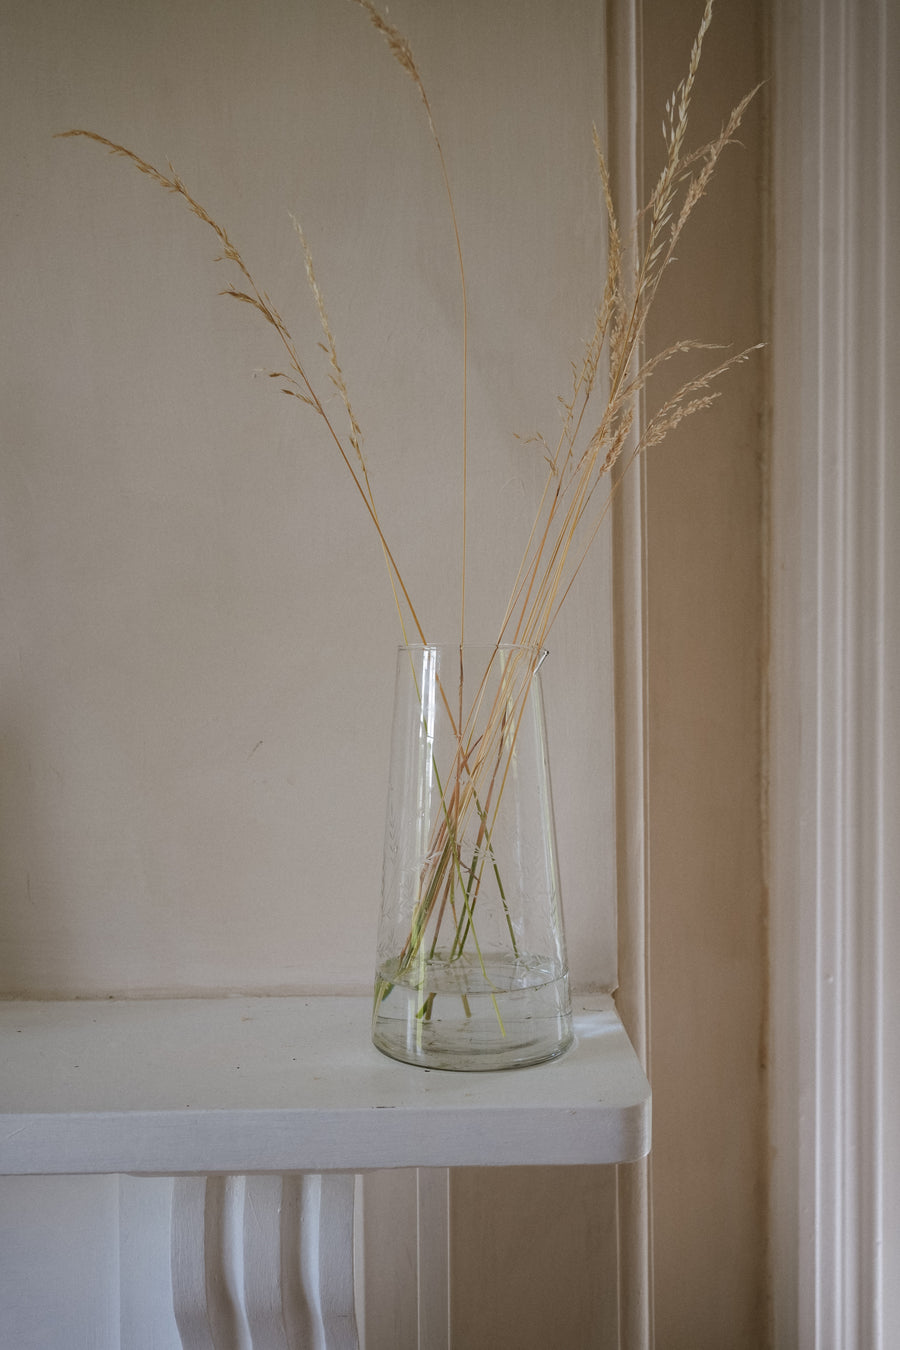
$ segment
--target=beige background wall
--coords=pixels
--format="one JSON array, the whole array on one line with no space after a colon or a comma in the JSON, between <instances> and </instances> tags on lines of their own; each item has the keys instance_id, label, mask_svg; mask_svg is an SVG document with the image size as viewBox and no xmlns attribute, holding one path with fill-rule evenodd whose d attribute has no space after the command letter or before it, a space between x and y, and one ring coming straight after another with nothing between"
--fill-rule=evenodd
<instances>
[{"instance_id":1,"label":"beige background wall","mask_svg":"<svg viewBox=\"0 0 900 1350\"><path fill-rule=\"evenodd\" d=\"M265 376L283 360L261 319L215 294L228 280L211 233L155 185L89 143L51 139L73 125L98 130L179 173L240 246L316 365L319 334L288 212L303 218L366 443L383 520L431 639L454 638L459 629L460 309L453 242L435 160L414 89L357 7L328 0L253 3L156 0L150 5L47 2L2 6L2 246L7 282L0 341L3 752L0 761L0 992L39 995L233 990L368 990L371 981L395 647L401 636L378 544L353 487L319 427ZM602 11L592 4L568 4L564 23L541 3L472 3L410 6L402 15L428 83L457 191L471 306L469 638L494 637L542 484L542 452L513 438L556 428L557 403L589 325L602 239L589 129L604 109ZM553 641L547 679L562 871L576 981L583 987L615 984L609 603L604 541Z\"/></svg>"},{"instance_id":2,"label":"beige background wall","mask_svg":"<svg viewBox=\"0 0 900 1350\"><path fill-rule=\"evenodd\" d=\"M757 1349L766 1344L765 1276L765 895L762 834L764 641L764 463L767 426L767 354L761 353L729 378L724 399L709 413L682 428L647 464L648 702L649 706L650 1071L654 1094L654 1147L652 1156L653 1250L658 1345L666 1350ZM649 338L655 347L686 331L743 348L766 337L765 234L767 202L766 98L762 91L685 241ZM767 76L764 3L718 4L704 53L703 82L696 103L696 134L714 135L736 97ZM681 75L685 42L701 6L643 0L645 109L656 109ZM648 111L644 132L646 177L652 183L659 165L657 123Z\"/></svg>"}]
</instances>

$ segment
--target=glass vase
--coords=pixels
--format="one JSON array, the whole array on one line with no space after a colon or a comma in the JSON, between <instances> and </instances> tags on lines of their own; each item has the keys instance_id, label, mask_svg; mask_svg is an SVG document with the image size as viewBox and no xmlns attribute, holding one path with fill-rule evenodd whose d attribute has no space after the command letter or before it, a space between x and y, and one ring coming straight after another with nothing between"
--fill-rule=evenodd
<instances>
[{"instance_id":1,"label":"glass vase","mask_svg":"<svg viewBox=\"0 0 900 1350\"><path fill-rule=\"evenodd\" d=\"M373 1043L387 1055L407 1063L441 1069L494 1070L535 1064L563 1053L573 1038L540 671L546 652L528 646L462 646L402 646L397 663L373 1016Z\"/></svg>"}]
</instances>

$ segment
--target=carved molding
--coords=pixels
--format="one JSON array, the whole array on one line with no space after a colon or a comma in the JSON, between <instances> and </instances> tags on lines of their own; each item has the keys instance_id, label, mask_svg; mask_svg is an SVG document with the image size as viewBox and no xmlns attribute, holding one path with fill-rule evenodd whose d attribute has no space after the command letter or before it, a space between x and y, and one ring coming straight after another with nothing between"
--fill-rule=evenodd
<instances>
[{"instance_id":1,"label":"carved molding","mask_svg":"<svg viewBox=\"0 0 900 1350\"><path fill-rule=\"evenodd\" d=\"M354 1293L354 1178L353 1174L176 1177L172 1193L171 1252L173 1311L183 1350L356 1350L359 1344Z\"/></svg>"}]
</instances>

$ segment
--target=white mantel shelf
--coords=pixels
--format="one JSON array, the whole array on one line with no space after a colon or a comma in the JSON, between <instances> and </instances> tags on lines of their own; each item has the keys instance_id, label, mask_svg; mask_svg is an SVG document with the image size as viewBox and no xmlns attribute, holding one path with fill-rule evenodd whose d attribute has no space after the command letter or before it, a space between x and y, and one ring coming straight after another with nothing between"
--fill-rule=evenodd
<instances>
[{"instance_id":1,"label":"white mantel shelf","mask_svg":"<svg viewBox=\"0 0 900 1350\"><path fill-rule=\"evenodd\" d=\"M466 1074L424 1070L391 1062L369 1042L369 998L280 998L254 998L0 1003L0 1174L130 1173L153 1175L349 1171L403 1167L599 1164L633 1161L650 1147L650 1088L609 997L593 997L576 1005L576 1045L556 1061L526 1069Z\"/></svg>"}]
</instances>

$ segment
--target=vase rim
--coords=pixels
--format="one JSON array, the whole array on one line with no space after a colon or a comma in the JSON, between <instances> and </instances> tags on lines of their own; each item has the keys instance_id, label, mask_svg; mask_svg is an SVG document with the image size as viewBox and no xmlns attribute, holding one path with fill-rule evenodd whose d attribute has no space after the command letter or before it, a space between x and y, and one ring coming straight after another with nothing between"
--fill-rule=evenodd
<instances>
[{"instance_id":1,"label":"vase rim","mask_svg":"<svg viewBox=\"0 0 900 1350\"><path fill-rule=\"evenodd\" d=\"M548 650L537 643L495 642L464 642L460 644L458 640L447 642L424 642L402 643L398 646L398 652L435 651L457 651L461 649L465 651L492 651L511 652L518 651L539 653L545 658L548 654Z\"/></svg>"}]
</instances>

